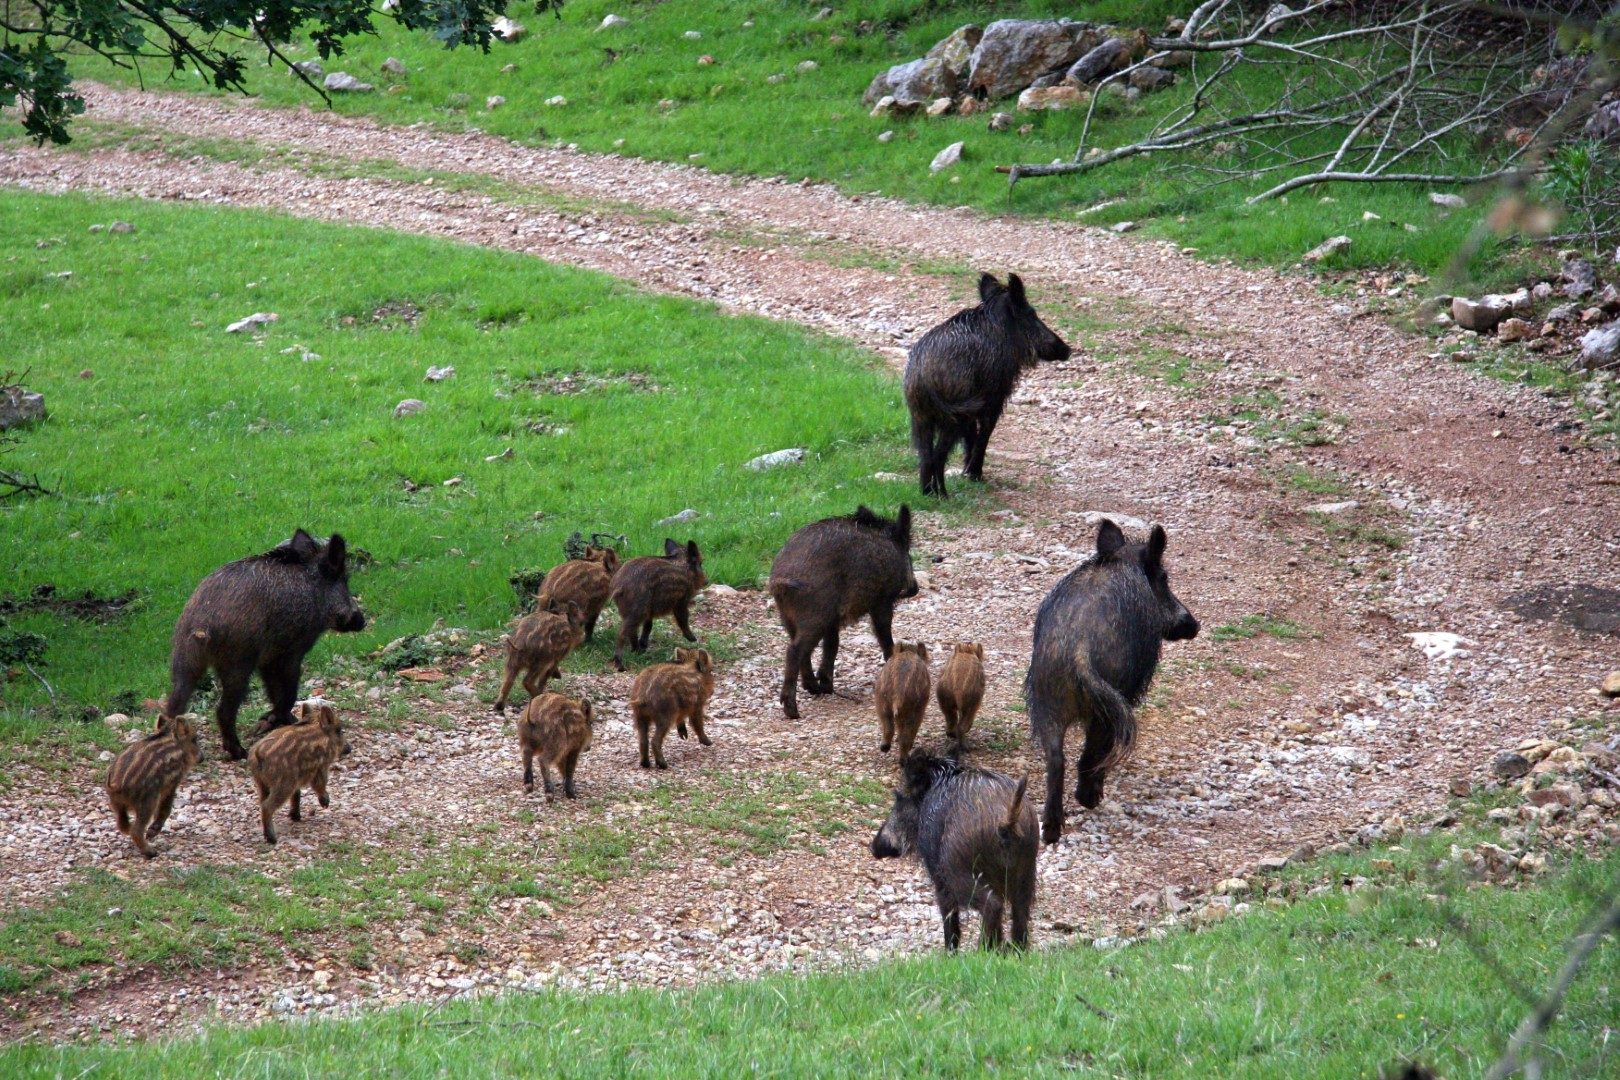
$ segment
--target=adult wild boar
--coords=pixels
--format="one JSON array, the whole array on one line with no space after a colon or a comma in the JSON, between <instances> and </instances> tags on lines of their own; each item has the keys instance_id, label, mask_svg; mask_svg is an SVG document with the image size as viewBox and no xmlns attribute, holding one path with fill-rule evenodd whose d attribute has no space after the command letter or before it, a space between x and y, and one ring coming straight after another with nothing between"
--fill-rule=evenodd
<instances>
[{"instance_id":1,"label":"adult wild boar","mask_svg":"<svg viewBox=\"0 0 1620 1080\"><path fill-rule=\"evenodd\" d=\"M892 620L895 603L918 593L910 555L911 511L903 504L895 521L882 518L863 505L851 516L826 518L800 528L789 538L772 564L769 585L780 619L789 637L781 699L787 718L798 719L795 679L811 694L831 694L840 629L868 615L885 660L893 654ZM813 670L813 653L818 642L823 649L820 671Z\"/></svg>"},{"instance_id":2,"label":"adult wild boar","mask_svg":"<svg viewBox=\"0 0 1620 1080\"><path fill-rule=\"evenodd\" d=\"M348 586L347 547L343 537L334 533L324 545L299 528L292 539L267 552L231 562L210 574L200 583L185 606L173 634L171 660L171 690L163 711L174 717L185 712L198 680L211 668L219 680L219 699L216 714L225 750L233 760L248 756L237 735L236 718L254 672L259 671L270 703L269 727L292 723L304 658L323 631L354 632L362 630L367 622Z\"/></svg>"},{"instance_id":3,"label":"adult wild boar","mask_svg":"<svg viewBox=\"0 0 1620 1080\"><path fill-rule=\"evenodd\" d=\"M1127 756L1135 740L1134 706L1148 690L1160 656L1161 642L1192 639L1200 629L1196 619L1171 591L1163 562L1167 539L1163 528L1155 525L1146 543L1129 543L1116 523L1106 519L1099 525L1096 554L1057 583L1042 602L1036 618L1032 659L1024 688L1032 734L1044 751L1046 762L1046 797L1042 826L1044 841L1054 843L1061 834L1063 818L1064 737L1069 726L1078 723L1086 731L1075 795L1081 805L1091 809L1100 803L1107 771Z\"/></svg>"},{"instance_id":4,"label":"adult wild boar","mask_svg":"<svg viewBox=\"0 0 1620 1080\"><path fill-rule=\"evenodd\" d=\"M959 312L926 333L910 350L903 378L905 396L912 419L912 441L918 453L922 493L947 497L944 478L947 461L958 441L964 445L963 476L981 480L986 447L1007 400L1023 371L1042 361L1062 362L1071 355L1070 347L1043 322L1027 300L1022 280L1011 273L1004 287L993 275L983 274L979 282L980 305Z\"/></svg>"}]
</instances>

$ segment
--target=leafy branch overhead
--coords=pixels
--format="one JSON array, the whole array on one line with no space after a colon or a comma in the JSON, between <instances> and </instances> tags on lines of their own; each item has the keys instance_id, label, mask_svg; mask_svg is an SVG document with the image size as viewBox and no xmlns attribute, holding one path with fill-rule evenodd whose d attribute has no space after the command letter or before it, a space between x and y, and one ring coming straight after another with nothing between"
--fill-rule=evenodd
<instances>
[{"instance_id":1,"label":"leafy branch overhead","mask_svg":"<svg viewBox=\"0 0 1620 1080\"><path fill-rule=\"evenodd\" d=\"M389 19L409 29L429 31L449 48L469 44L488 51L493 21L504 8L490 0L384 0L379 8L369 0L261 0L255 3L221 0L14 0L0 7L0 108L20 105L25 132L38 142L68 143L68 125L86 106L74 89L65 58L86 49L121 67L136 70L145 62L159 63L175 73L193 67L220 89L246 90L247 58L260 49L268 61L292 66L279 47L302 33L315 45L322 59L342 54L347 40L376 33L376 20ZM318 93L325 94L301 71L294 72Z\"/></svg>"},{"instance_id":2,"label":"leafy branch overhead","mask_svg":"<svg viewBox=\"0 0 1620 1080\"><path fill-rule=\"evenodd\" d=\"M1594 4L1541 0L1502 6L1465 1L1394 0L1349 20L1337 0L1317 0L1297 10L1206 0L1183 20L1172 20L1170 35L1149 38L1092 87L1078 145L1070 161L1002 166L1013 184L1022 178L1081 173L1141 155L1165 156L1171 168L1205 186L1262 179L1267 184L1248 201L1266 200L1307 185L1334 182L1400 182L1465 184L1525 177L1539 169L1548 147L1583 123L1615 82L1616 30ZM1186 64L1191 90L1163 111L1144 138L1106 149L1096 144L1099 102L1142 70L1168 63Z\"/></svg>"}]
</instances>

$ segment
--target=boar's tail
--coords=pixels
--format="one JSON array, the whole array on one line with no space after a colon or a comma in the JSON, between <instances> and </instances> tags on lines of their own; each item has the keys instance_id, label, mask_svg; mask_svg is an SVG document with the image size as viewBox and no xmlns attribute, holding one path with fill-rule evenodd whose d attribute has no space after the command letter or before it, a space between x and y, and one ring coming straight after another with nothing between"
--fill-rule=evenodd
<instances>
[{"instance_id":1,"label":"boar's tail","mask_svg":"<svg viewBox=\"0 0 1620 1080\"><path fill-rule=\"evenodd\" d=\"M1009 806L1007 816L998 831L1003 847L1010 847L1019 839L1019 827L1028 786L1028 779L1027 775L1020 779Z\"/></svg>"},{"instance_id":2,"label":"boar's tail","mask_svg":"<svg viewBox=\"0 0 1620 1080\"><path fill-rule=\"evenodd\" d=\"M1077 672L1077 682L1088 713L1086 742L1080 766L1082 771L1112 768L1122 763L1134 748L1136 729L1134 710L1116 689L1087 665Z\"/></svg>"}]
</instances>

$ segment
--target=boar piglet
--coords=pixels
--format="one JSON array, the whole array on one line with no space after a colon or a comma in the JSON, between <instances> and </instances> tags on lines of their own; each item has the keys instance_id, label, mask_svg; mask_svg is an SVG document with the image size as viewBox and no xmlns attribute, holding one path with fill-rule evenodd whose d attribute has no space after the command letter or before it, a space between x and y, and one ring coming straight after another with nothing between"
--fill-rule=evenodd
<instances>
[{"instance_id":1,"label":"boar piglet","mask_svg":"<svg viewBox=\"0 0 1620 1080\"><path fill-rule=\"evenodd\" d=\"M171 813L178 787L201 757L197 733L189 716L172 717L166 714L159 717L155 732L132 744L121 752L110 767L106 781L106 787L119 830L127 835L138 851L148 859L158 854L150 846L147 839L162 830Z\"/></svg>"},{"instance_id":2,"label":"boar piglet","mask_svg":"<svg viewBox=\"0 0 1620 1080\"><path fill-rule=\"evenodd\" d=\"M642 671L633 684L630 700L633 721L638 735L641 768L651 768L655 758L658 769L668 768L662 748L668 732L673 725L682 739L686 738L689 720L701 746L713 745L704 728L704 709L713 692L713 660L707 650L676 648L675 662L655 664Z\"/></svg>"},{"instance_id":3,"label":"boar piglet","mask_svg":"<svg viewBox=\"0 0 1620 1080\"><path fill-rule=\"evenodd\" d=\"M301 790L307 786L314 791L322 807L330 807L327 785L331 766L353 749L344 736L341 723L331 706L312 701L298 704L295 724L277 728L255 743L249 756L250 770L259 796L264 839L271 844L278 842L273 819L279 808L290 800L290 820L301 821Z\"/></svg>"},{"instance_id":4,"label":"boar piglet","mask_svg":"<svg viewBox=\"0 0 1620 1080\"><path fill-rule=\"evenodd\" d=\"M542 693L549 679L560 677L560 662L583 642L582 613L577 603L549 600L546 609L522 618L507 637L503 680L494 711L504 714L512 687L521 673L525 691L532 697Z\"/></svg>"},{"instance_id":5,"label":"boar piglet","mask_svg":"<svg viewBox=\"0 0 1620 1080\"><path fill-rule=\"evenodd\" d=\"M986 683L983 665L984 646L974 643L957 643L940 673L936 693L939 706L945 720L947 737L955 744L962 744L972 727L983 698Z\"/></svg>"},{"instance_id":6,"label":"boar piglet","mask_svg":"<svg viewBox=\"0 0 1620 1080\"><path fill-rule=\"evenodd\" d=\"M875 858L919 855L933 884L948 950L960 944L960 911L969 907L981 915L980 947L1003 946L1002 914L1011 912L1011 944L1021 949L1029 943L1029 920L1036 888L1036 860L1039 843L1034 807L1026 800L1027 780L984 769L964 766L955 758L919 753L904 762L903 787L897 791L891 815L871 842Z\"/></svg>"},{"instance_id":7,"label":"boar piglet","mask_svg":"<svg viewBox=\"0 0 1620 1080\"><path fill-rule=\"evenodd\" d=\"M537 600L537 610L545 610L556 604L559 610L569 602L577 603L582 614L585 641L592 640L599 616L611 594L611 579L621 564L617 552L609 547L587 547L582 558L569 560L550 571L542 583Z\"/></svg>"},{"instance_id":8,"label":"boar piglet","mask_svg":"<svg viewBox=\"0 0 1620 1080\"><path fill-rule=\"evenodd\" d=\"M612 576L611 595L620 616L615 663L617 670L624 671L623 654L627 644L639 653L648 649L653 622L656 618L671 615L688 642L697 640L689 625L691 601L708 583L698 545L692 540L683 548L673 540L665 538L665 556L642 556L625 561Z\"/></svg>"},{"instance_id":9,"label":"boar piglet","mask_svg":"<svg viewBox=\"0 0 1620 1080\"><path fill-rule=\"evenodd\" d=\"M555 765L562 776L565 797L575 799L574 775L579 756L592 745L596 715L590 701L580 702L556 693L544 693L530 699L518 721L517 729L524 762L524 786L532 790L534 783L533 763L538 757L546 795L555 793L550 768Z\"/></svg>"},{"instance_id":10,"label":"boar piglet","mask_svg":"<svg viewBox=\"0 0 1620 1080\"><path fill-rule=\"evenodd\" d=\"M903 763L910 755L926 712L931 680L926 646L922 643L897 643L889 659L880 671L875 681L874 700L880 723L880 751L887 753L894 742L898 740L898 759Z\"/></svg>"}]
</instances>

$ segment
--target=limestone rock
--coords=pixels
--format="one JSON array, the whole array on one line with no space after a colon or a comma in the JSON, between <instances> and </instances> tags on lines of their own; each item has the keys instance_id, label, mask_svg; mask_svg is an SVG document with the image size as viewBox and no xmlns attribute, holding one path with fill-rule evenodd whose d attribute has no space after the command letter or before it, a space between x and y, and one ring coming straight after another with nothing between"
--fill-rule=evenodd
<instances>
[{"instance_id":1,"label":"limestone rock","mask_svg":"<svg viewBox=\"0 0 1620 1080\"><path fill-rule=\"evenodd\" d=\"M1326 258L1350 246L1352 240L1347 236L1340 235L1328 239L1301 257L1304 262L1316 262Z\"/></svg>"},{"instance_id":2,"label":"limestone rock","mask_svg":"<svg viewBox=\"0 0 1620 1080\"><path fill-rule=\"evenodd\" d=\"M599 31L621 26L629 25L630 20L616 14L609 14L603 18L597 29Z\"/></svg>"},{"instance_id":3,"label":"limestone rock","mask_svg":"<svg viewBox=\"0 0 1620 1080\"><path fill-rule=\"evenodd\" d=\"M388 74L396 76L404 76L406 73L406 68L402 61L393 57L388 57L380 66L380 70Z\"/></svg>"},{"instance_id":4,"label":"limestone rock","mask_svg":"<svg viewBox=\"0 0 1620 1080\"><path fill-rule=\"evenodd\" d=\"M1620 364L1620 319L1587 332L1581 339L1580 365L1588 370L1594 370L1614 367Z\"/></svg>"},{"instance_id":5,"label":"limestone rock","mask_svg":"<svg viewBox=\"0 0 1620 1080\"><path fill-rule=\"evenodd\" d=\"M394 409L393 414L396 419L420 412L426 408L426 403L420 399L408 398L399 402Z\"/></svg>"},{"instance_id":6,"label":"limestone rock","mask_svg":"<svg viewBox=\"0 0 1620 1080\"><path fill-rule=\"evenodd\" d=\"M1610 672L1603 680L1600 686L1600 690L1603 695L1613 698L1620 697L1620 669Z\"/></svg>"},{"instance_id":7,"label":"limestone rock","mask_svg":"<svg viewBox=\"0 0 1620 1080\"><path fill-rule=\"evenodd\" d=\"M1478 333L1487 333L1511 313L1513 307L1500 295L1490 294L1475 300L1459 296L1452 299L1451 316L1457 326Z\"/></svg>"},{"instance_id":8,"label":"limestone rock","mask_svg":"<svg viewBox=\"0 0 1620 1080\"><path fill-rule=\"evenodd\" d=\"M43 394L26 390L22 386L13 384L8 386L0 387L0 432L43 419L46 413Z\"/></svg>"},{"instance_id":9,"label":"limestone rock","mask_svg":"<svg viewBox=\"0 0 1620 1080\"><path fill-rule=\"evenodd\" d=\"M491 28L494 35L507 42L515 42L521 39L527 32L526 27L502 15L491 22Z\"/></svg>"},{"instance_id":10,"label":"limestone rock","mask_svg":"<svg viewBox=\"0 0 1620 1080\"><path fill-rule=\"evenodd\" d=\"M1019 111L1058 111L1075 108L1089 101L1089 94L1084 94L1075 87L1063 85L1044 88L1032 87L1021 92L1018 98L1017 107Z\"/></svg>"},{"instance_id":11,"label":"limestone rock","mask_svg":"<svg viewBox=\"0 0 1620 1080\"><path fill-rule=\"evenodd\" d=\"M374 91L374 85L362 81L346 72L339 71L326 75L323 84L324 88L329 91L348 93L362 93Z\"/></svg>"},{"instance_id":12,"label":"limestone rock","mask_svg":"<svg viewBox=\"0 0 1620 1080\"><path fill-rule=\"evenodd\" d=\"M974 23L959 28L931 48L924 57L939 59L957 83L965 83L969 75L974 49L978 46L984 35L983 28Z\"/></svg>"},{"instance_id":13,"label":"limestone rock","mask_svg":"<svg viewBox=\"0 0 1620 1080\"><path fill-rule=\"evenodd\" d=\"M1560 273L1560 280L1566 283L1563 293L1566 297L1573 300L1579 300L1592 293L1596 287L1596 270L1589 261L1579 258L1573 258L1564 263Z\"/></svg>"},{"instance_id":14,"label":"limestone rock","mask_svg":"<svg viewBox=\"0 0 1620 1080\"><path fill-rule=\"evenodd\" d=\"M1526 320L1515 317L1504 320L1497 328L1498 339L1503 342L1515 342L1525 340L1533 336L1534 330Z\"/></svg>"},{"instance_id":15,"label":"limestone rock","mask_svg":"<svg viewBox=\"0 0 1620 1080\"><path fill-rule=\"evenodd\" d=\"M1084 54L1069 67L1065 74L1065 78L1079 84L1093 84L1124 65L1129 55L1128 45L1124 40L1117 38L1108 38Z\"/></svg>"},{"instance_id":16,"label":"limestone rock","mask_svg":"<svg viewBox=\"0 0 1620 1080\"><path fill-rule=\"evenodd\" d=\"M947 146L936 155L930 165L930 172L937 173L954 165L960 161L964 146L964 142L958 141Z\"/></svg>"},{"instance_id":17,"label":"limestone rock","mask_svg":"<svg viewBox=\"0 0 1620 1080\"><path fill-rule=\"evenodd\" d=\"M1437 206L1448 209L1459 209L1466 208L1467 202L1465 198L1453 193L1431 192L1428 197L1430 202Z\"/></svg>"},{"instance_id":18,"label":"limestone rock","mask_svg":"<svg viewBox=\"0 0 1620 1080\"><path fill-rule=\"evenodd\" d=\"M227 326L225 333L236 333L275 321L279 319L279 315L275 313L256 312Z\"/></svg>"},{"instance_id":19,"label":"limestone rock","mask_svg":"<svg viewBox=\"0 0 1620 1080\"><path fill-rule=\"evenodd\" d=\"M1164 88L1174 84L1177 77L1171 72L1158 67L1148 66L1139 68L1132 72L1129 77L1129 82L1132 87L1145 92L1150 92Z\"/></svg>"},{"instance_id":20,"label":"limestone rock","mask_svg":"<svg viewBox=\"0 0 1620 1080\"><path fill-rule=\"evenodd\" d=\"M973 52L968 79L968 88L975 91L982 90L992 99L1008 97L1031 85L1036 78L1052 70L1066 67L1082 56L1093 42L1089 36L1095 29L1089 24L1057 20L1008 19L990 23Z\"/></svg>"}]
</instances>

